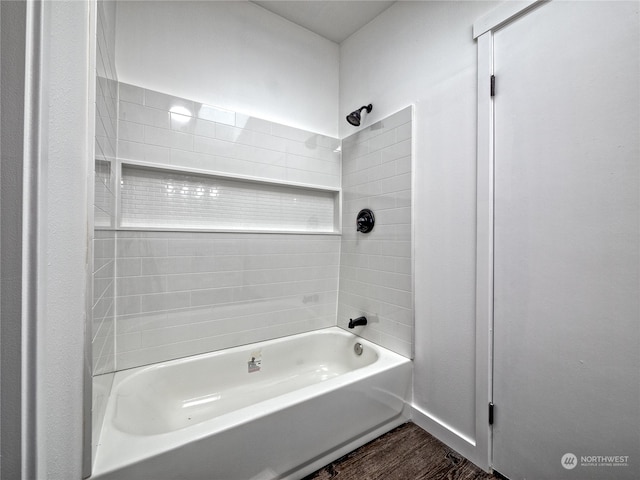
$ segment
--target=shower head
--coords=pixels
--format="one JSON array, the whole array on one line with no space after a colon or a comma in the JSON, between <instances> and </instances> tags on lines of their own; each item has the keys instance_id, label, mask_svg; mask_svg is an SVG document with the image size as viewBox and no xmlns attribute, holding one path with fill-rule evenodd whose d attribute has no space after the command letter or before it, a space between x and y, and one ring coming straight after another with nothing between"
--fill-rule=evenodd
<instances>
[{"instance_id":1,"label":"shower head","mask_svg":"<svg viewBox=\"0 0 640 480\"><path fill-rule=\"evenodd\" d=\"M369 114L372 110L372 104L368 104L370 105L360 107L360 108L349 114L346 118L349 123L354 126L360 126L361 118L361 111L365 109Z\"/></svg>"}]
</instances>

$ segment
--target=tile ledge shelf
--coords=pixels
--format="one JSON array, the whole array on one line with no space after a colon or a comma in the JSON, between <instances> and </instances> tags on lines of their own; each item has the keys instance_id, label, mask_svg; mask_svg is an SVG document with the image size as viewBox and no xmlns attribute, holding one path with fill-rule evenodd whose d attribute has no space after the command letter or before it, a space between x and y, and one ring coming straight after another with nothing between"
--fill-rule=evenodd
<instances>
[{"instance_id":1,"label":"tile ledge shelf","mask_svg":"<svg viewBox=\"0 0 640 480\"><path fill-rule=\"evenodd\" d=\"M186 174L192 174L201 176L221 178L227 180L256 183L266 185L280 186L320 191L331 192L338 194L341 192L341 188L331 187L320 185L278 180L262 177L236 174L232 174L211 170L184 167L168 164L150 162L141 160L117 159L118 169L118 173L121 173L122 166L131 166L144 169L168 171Z\"/></svg>"},{"instance_id":2,"label":"tile ledge shelf","mask_svg":"<svg viewBox=\"0 0 640 480\"><path fill-rule=\"evenodd\" d=\"M342 232L337 230L331 231L288 230L249 229L224 229L188 227L174 227L170 226L164 227L124 226L121 226L116 228L110 227L95 227L96 231L133 232L180 232L203 233L258 234L298 235L340 236Z\"/></svg>"}]
</instances>

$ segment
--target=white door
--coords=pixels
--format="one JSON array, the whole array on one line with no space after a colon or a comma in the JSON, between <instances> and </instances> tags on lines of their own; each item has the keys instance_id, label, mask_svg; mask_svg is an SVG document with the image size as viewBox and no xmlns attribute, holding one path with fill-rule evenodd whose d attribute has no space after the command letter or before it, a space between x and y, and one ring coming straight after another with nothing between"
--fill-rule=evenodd
<instances>
[{"instance_id":1,"label":"white door","mask_svg":"<svg viewBox=\"0 0 640 480\"><path fill-rule=\"evenodd\" d=\"M511 479L635 480L640 478L640 184L639 172L640 158L640 66L639 2L552 2L536 8L494 33L495 104L494 391L495 410L493 468Z\"/></svg>"}]
</instances>

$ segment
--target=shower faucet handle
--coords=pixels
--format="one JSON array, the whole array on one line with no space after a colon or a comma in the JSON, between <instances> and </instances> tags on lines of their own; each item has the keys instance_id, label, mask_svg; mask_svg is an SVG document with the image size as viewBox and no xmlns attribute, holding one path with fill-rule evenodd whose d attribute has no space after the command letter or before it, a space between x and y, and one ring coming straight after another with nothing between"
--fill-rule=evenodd
<instances>
[{"instance_id":1,"label":"shower faucet handle","mask_svg":"<svg viewBox=\"0 0 640 480\"><path fill-rule=\"evenodd\" d=\"M369 233L373 229L375 222L375 218L373 212L369 209L362 209L357 215L356 223L358 232Z\"/></svg>"}]
</instances>

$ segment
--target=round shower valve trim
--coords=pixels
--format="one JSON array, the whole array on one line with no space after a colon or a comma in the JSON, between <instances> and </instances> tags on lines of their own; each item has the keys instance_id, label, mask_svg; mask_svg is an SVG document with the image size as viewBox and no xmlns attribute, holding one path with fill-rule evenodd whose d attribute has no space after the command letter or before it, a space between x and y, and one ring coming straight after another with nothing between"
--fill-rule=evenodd
<instances>
[{"instance_id":1,"label":"round shower valve trim","mask_svg":"<svg viewBox=\"0 0 640 480\"><path fill-rule=\"evenodd\" d=\"M374 228L375 218L373 212L369 209L363 209L358 213L356 222L357 226L357 232L368 233Z\"/></svg>"}]
</instances>

